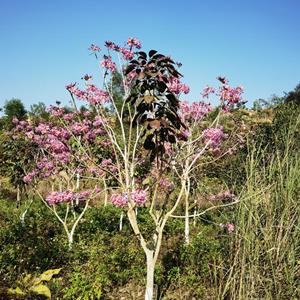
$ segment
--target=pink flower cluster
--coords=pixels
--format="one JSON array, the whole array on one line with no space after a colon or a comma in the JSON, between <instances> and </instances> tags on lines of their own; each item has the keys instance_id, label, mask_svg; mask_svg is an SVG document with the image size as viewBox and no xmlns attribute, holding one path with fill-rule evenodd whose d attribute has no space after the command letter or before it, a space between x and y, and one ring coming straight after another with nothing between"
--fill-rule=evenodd
<instances>
[{"instance_id":1,"label":"pink flower cluster","mask_svg":"<svg viewBox=\"0 0 300 300\"><path fill-rule=\"evenodd\" d=\"M131 199L135 202L137 206L141 206L142 205L146 202L147 198L147 194L145 190L139 189L132 191L130 194ZM126 193L118 194L112 194L110 199L113 205L117 206L118 207L124 207L127 205L129 198L128 193L124 192Z\"/></svg>"},{"instance_id":2,"label":"pink flower cluster","mask_svg":"<svg viewBox=\"0 0 300 300\"><path fill-rule=\"evenodd\" d=\"M215 89L213 87L207 86L203 89L203 90L201 94L203 98L208 98L210 94L215 93Z\"/></svg>"},{"instance_id":3,"label":"pink flower cluster","mask_svg":"<svg viewBox=\"0 0 300 300\"><path fill-rule=\"evenodd\" d=\"M112 194L110 199L113 205L114 205L121 208L126 206L128 202L128 197L126 193L124 194Z\"/></svg>"},{"instance_id":4,"label":"pink flower cluster","mask_svg":"<svg viewBox=\"0 0 300 300\"><path fill-rule=\"evenodd\" d=\"M28 183L27 184L33 181L33 180L36 175L36 171L35 170L31 172L30 172L25 176L23 178L24 183Z\"/></svg>"},{"instance_id":5,"label":"pink flower cluster","mask_svg":"<svg viewBox=\"0 0 300 300\"><path fill-rule=\"evenodd\" d=\"M101 167L105 169L111 171L109 172L113 173L117 172L118 168L114 165L111 159L103 159L100 165L101 165Z\"/></svg>"},{"instance_id":6,"label":"pink flower cluster","mask_svg":"<svg viewBox=\"0 0 300 300\"><path fill-rule=\"evenodd\" d=\"M224 190L226 191L222 191L215 195L210 195L209 198L210 201L218 201L227 200L231 200L233 199L235 195L229 190Z\"/></svg>"},{"instance_id":7,"label":"pink flower cluster","mask_svg":"<svg viewBox=\"0 0 300 300\"><path fill-rule=\"evenodd\" d=\"M232 233L235 229L235 228L234 224L230 223L226 223L226 224L221 223L220 226L220 227L225 229L229 232L227 233Z\"/></svg>"},{"instance_id":8,"label":"pink flower cluster","mask_svg":"<svg viewBox=\"0 0 300 300\"><path fill-rule=\"evenodd\" d=\"M159 182L160 187L164 190L171 191L175 188L175 186L173 182L172 182L167 178L161 178Z\"/></svg>"},{"instance_id":9,"label":"pink flower cluster","mask_svg":"<svg viewBox=\"0 0 300 300\"><path fill-rule=\"evenodd\" d=\"M174 77L171 77L168 84L167 84L170 91L178 95L182 93L187 94L191 91L190 90L189 86L180 82L180 80Z\"/></svg>"},{"instance_id":10,"label":"pink flower cluster","mask_svg":"<svg viewBox=\"0 0 300 300\"><path fill-rule=\"evenodd\" d=\"M49 205L53 205L61 203L68 203L72 201L83 201L89 198L91 194L91 191L88 190L79 192L74 192L67 190L68 191L58 192L51 192L46 198L46 200Z\"/></svg>"},{"instance_id":11,"label":"pink flower cluster","mask_svg":"<svg viewBox=\"0 0 300 300\"><path fill-rule=\"evenodd\" d=\"M226 78L222 77L218 77L218 79L222 84L222 85L219 89L219 90L218 94L222 103L222 109L225 111L229 111L229 110L233 105L238 103L242 101L242 94L244 91L242 86L239 86L235 88L231 87L228 83L229 82Z\"/></svg>"},{"instance_id":12,"label":"pink flower cluster","mask_svg":"<svg viewBox=\"0 0 300 300\"><path fill-rule=\"evenodd\" d=\"M107 70L111 71L112 73L116 71L116 65L114 61L113 63L111 56L106 56L105 54L104 59L101 63L100 63L102 67L106 69Z\"/></svg>"},{"instance_id":13,"label":"pink flower cluster","mask_svg":"<svg viewBox=\"0 0 300 300\"><path fill-rule=\"evenodd\" d=\"M220 98L225 101L226 101L230 104L235 104L241 101L242 98L243 88L240 86L233 88L228 85L223 85L220 91Z\"/></svg>"},{"instance_id":14,"label":"pink flower cluster","mask_svg":"<svg viewBox=\"0 0 300 300\"><path fill-rule=\"evenodd\" d=\"M194 102L190 105L187 101L183 101L181 102L180 103L180 113L181 119L185 122L197 122L202 120L208 113L212 111L212 106L209 104L202 102Z\"/></svg>"},{"instance_id":15,"label":"pink flower cluster","mask_svg":"<svg viewBox=\"0 0 300 300\"><path fill-rule=\"evenodd\" d=\"M122 53L125 60L132 60L134 56L134 52L125 48L121 48L118 50Z\"/></svg>"},{"instance_id":16,"label":"pink flower cluster","mask_svg":"<svg viewBox=\"0 0 300 300\"><path fill-rule=\"evenodd\" d=\"M55 117L60 117L64 114L65 110L62 108L56 106L50 105L49 110L48 108L48 112L51 113L49 114Z\"/></svg>"},{"instance_id":17,"label":"pink flower cluster","mask_svg":"<svg viewBox=\"0 0 300 300\"><path fill-rule=\"evenodd\" d=\"M136 189L138 190L134 190L131 194L131 197L134 202L139 206L143 205L146 201L147 199L147 195L146 191L141 189Z\"/></svg>"},{"instance_id":18,"label":"pink flower cluster","mask_svg":"<svg viewBox=\"0 0 300 300\"><path fill-rule=\"evenodd\" d=\"M217 126L219 127L212 128L208 128L203 131L203 137L205 145L207 143L213 148L217 148L221 143L227 136L224 132L222 126Z\"/></svg>"},{"instance_id":19,"label":"pink flower cluster","mask_svg":"<svg viewBox=\"0 0 300 300\"><path fill-rule=\"evenodd\" d=\"M78 165L78 161L84 161L85 159L82 155L78 155L76 148L73 147L74 137L85 144L94 143L97 137L105 132L103 125L103 120L99 117L94 117L90 111L65 113L63 109L52 106L50 110L51 116L50 121L41 121L37 124L19 120L15 118L14 122L16 126L14 130L15 137L22 136L29 140L32 144L36 146L37 152L37 158L35 167L23 178L25 183L29 183L33 181L34 177L41 178L46 178L56 174L65 168L66 164L71 165ZM108 168L111 172L115 172L116 168L112 163ZM60 124L63 119L65 124ZM101 141L98 142L99 146ZM103 143L106 143L104 139Z\"/></svg>"},{"instance_id":20,"label":"pink flower cluster","mask_svg":"<svg viewBox=\"0 0 300 300\"><path fill-rule=\"evenodd\" d=\"M121 47L115 44L114 42L110 41L106 41L105 43L105 47L106 47L110 50L117 51L115 52L120 52L125 60L132 60L134 56L133 48L141 49L141 45L140 41L136 38L128 38L127 42L127 46L129 46L129 49L124 47ZM111 62L111 59L109 59L109 56L104 56L104 61L100 64L104 67L112 71L113 73L115 70L115 64Z\"/></svg>"},{"instance_id":21,"label":"pink flower cluster","mask_svg":"<svg viewBox=\"0 0 300 300\"><path fill-rule=\"evenodd\" d=\"M101 51L100 47L94 44L91 44L88 50L89 50L93 52L100 52Z\"/></svg>"},{"instance_id":22,"label":"pink flower cluster","mask_svg":"<svg viewBox=\"0 0 300 300\"><path fill-rule=\"evenodd\" d=\"M142 46L140 41L136 38L129 37L127 41L127 45L131 47L131 48L136 47L137 49L141 49Z\"/></svg>"},{"instance_id":23,"label":"pink flower cluster","mask_svg":"<svg viewBox=\"0 0 300 300\"><path fill-rule=\"evenodd\" d=\"M88 84L85 90L81 90L75 85L77 84L70 84L66 86L67 90L78 99L81 100L88 102L91 105L97 105L105 103L109 101L109 94L108 92L101 89L100 89L93 84Z\"/></svg>"},{"instance_id":24,"label":"pink flower cluster","mask_svg":"<svg viewBox=\"0 0 300 300\"><path fill-rule=\"evenodd\" d=\"M130 48L129 51L132 51L132 47L133 48L141 49L142 46L140 41L136 38L133 38L129 37L126 43ZM119 52L119 51L122 52L121 49L126 49L119 46L113 42L111 41L106 41L105 44L105 48L106 46L109 50L113 50Z\"/></svg>"},{"instance_id":25,"label":"pink flower cluster","mask_svg":"<svg viewBox=\"0 0 300 300\"><path fill-rule=\"evenodd\" d=\"M119 49L120 47L113 42L111 41L106 41L105 43L105 47L106 47L110 50L119 51Z\"/></svg>"}]
</instances>

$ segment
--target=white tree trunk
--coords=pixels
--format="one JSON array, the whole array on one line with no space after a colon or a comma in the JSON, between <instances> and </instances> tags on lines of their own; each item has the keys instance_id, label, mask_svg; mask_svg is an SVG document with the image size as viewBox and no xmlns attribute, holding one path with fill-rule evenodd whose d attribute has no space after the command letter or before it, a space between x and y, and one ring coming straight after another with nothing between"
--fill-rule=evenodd
<instances>
[{"instance_id":1,"label":"white tree trunk","mask_svg":"<svg viewBox=\"0 0 300 300\"><path fill-rule=\"evenodd\" d=\"M196 225L196 218L197 210L195 205L194 211L193 224L194 228Z\"/></svg>"},{"instance_id":2,"label":"white tree trunk","mask_svg":"<svg viewBox=\"0 0 300 300\"><path fill-rule=\"evenodd\" d=\"M21 207L20 206L20 188L18 184L17 186L17 208Z\"/></svg>"},{"instance_id":3,"label":"white tree trunk","mask_svg":"<svg viewBox=\"0 0 300 300\"><path fill-rule=\"evenodd\" d=\"M105 191L104 194L104 205L106 208L107 204L108 198L107 188L105 176L104 175L103 182Z\"/></svg>"},{"instance_id":4,"label":"white tree trunk","mask_svg":"<svg viewBox=\"0 0 300 300\"><path fill-rule=\"evenodd\" d=\"M188 199L186 199L185 208L185 244L187 244L188 245L190 241L190 233L189 216L189 206Z\"/></svg>"},{"instance_id":5,"label":"white tree trunk","mask_svg":"<svg viewBox=\"0 0 300 300\"><path fill-rule=\"evenodd\" d=\"M119 226L119 231L122 231L123 225L123 218L124 214L122 210L120 217Z\"/></svg>"},{"instance_id":6,"label":"white tree trunk","mask_svg":"<svg viewBox=\"0 0 300 300\"><path fill-rule=\"evenodd\" d=\"M73 238L74 232L71 231L70 235L69 233L68 236L68 244L69 252L72 248L73 244Z\"/></svg>"},{"instance_id":7,"label":"white tree trunk","mask_svg":"<svg viewBox=\"0 0 300 300\"><path fill-rule=\"evenodd\" d=\"M145 300L153 300L154 290L154 274L155 264L153 256L153 251L149 250L146 251L147 270L146 286L145 295Z\"/></svg>"}]
</instances>

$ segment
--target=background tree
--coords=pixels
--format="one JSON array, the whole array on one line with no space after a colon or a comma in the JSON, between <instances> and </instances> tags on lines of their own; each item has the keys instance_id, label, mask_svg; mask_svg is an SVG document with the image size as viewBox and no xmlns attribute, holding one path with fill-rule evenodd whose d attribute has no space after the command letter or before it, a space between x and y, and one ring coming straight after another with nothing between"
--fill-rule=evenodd
<instances>
[{"instance_id":1,"label":"background tree","mask_svg":"<svg viewBox=\"0 0 300 300\"><path fill-rule=\"evenodd\" d=\"M30 106L30 110L29 115L34 117L46 119L48 118L49 114L47 111L47 109L45 103L41 102L39 102Z\"/></svg>"},{"instance_id":2,"label":"background tree","mask_svg":"<svg viewBox=\"0 0 300 300\"><path fill-rule=\"evenodd\" d=\"M5 116L6 116L7 122L11 122L14 116L15 117L19 119L23 119L25 116L27 112L21 100L16 98L12 98L11 100L6 101L3 108Z\"/></svg>"},{"instance_id":3,"label":"background tree","mask_svg":"<svg viewBox=\"0 0 300 300\"><path fill-rule=\"evenodd\" d=\"M286 103L288 103L292 102L298 105L300 105L300 82L295 88L294 90L289 92L286 97L285 100Z\"/></svg>"}]
</instances>

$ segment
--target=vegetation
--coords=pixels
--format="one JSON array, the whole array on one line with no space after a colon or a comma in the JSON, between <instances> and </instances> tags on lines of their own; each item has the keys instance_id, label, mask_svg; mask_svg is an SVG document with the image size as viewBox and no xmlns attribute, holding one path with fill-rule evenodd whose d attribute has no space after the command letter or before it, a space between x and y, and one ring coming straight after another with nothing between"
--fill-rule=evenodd
<instances>
[{"instance_id":1,"label":"vegetation","mask_svg":"<svg viewBox=\"0 0 300 300\"><path fill-rule=\"evenodd\" d=\"M216 93L220 99L220 105L214 109L210 105L199 102L191 104L179 101L180 94L188 92L188 87L179 80L181 76L173 60L152 50L147 54L139 50L141 46L137 39L127 39L128 48L121 48L110 41L105 43L109 51L123 56L126 67L117 72L111 56L104 55L103 91L90 83L91 75L84 76L86 89L81 90L73 84L67 87L75 106L63 109L59 104L47 110L42 103L32 105L30 113L21 109L13 110L7 101L2 122L0 157L0 299L143 299L300 299L300 210L298 205L300 193L300 112L298 87L283 98L273 97L270 105L258 102L254 110L244 108L241 99L242 89L230 87L226 79L219 76L220 88L206 87L202 94L203 98ZM98 59L100 48L93 44L90 49ZM87 105L77 110L77 99L87 101ZM25 107L18 99L18 107Z\"/></svg>"}]
</instances>

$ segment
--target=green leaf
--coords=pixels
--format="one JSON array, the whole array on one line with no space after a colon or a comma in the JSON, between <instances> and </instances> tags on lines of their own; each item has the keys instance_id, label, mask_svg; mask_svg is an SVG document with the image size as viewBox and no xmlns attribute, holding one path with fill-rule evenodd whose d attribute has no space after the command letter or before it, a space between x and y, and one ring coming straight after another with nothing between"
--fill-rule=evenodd
<instances>
[{"instance_id":1,"label":"green leaf","mask_svg":"<svg viewBox=\"0 0 300 300\"><path fill-rule=\"evenodd\" d=\"M61 268L57 269L51 269L44 272L40 275L39 280L40 281L47 281L51 280L53 276L59 274L59 273L61 270Z\"/></svg>"},{"instance_id":2,"label":"green leaf","mask_svg":"<svg viewBox=\"0 0 300 300\"><path fill-rule=\"evenodd\" d=\"M148 177L144 179L142 183L144 185L149 185L151 183L151 179L152 178Z\"/></svg>"},{"instance_id":3,"label":"green leaf","mask_svg":"<svg viewBox=\"0 0 300 300\"><path fill-rule=\"evenodd\" d=\"M22 280L24 284L26 284L32 279L32 275L31 274L27 274L23 279L24 280Z\"/></svg>"},{"instance_id":4,"label":"green leaf","mask_svg":"<svg viewBox=\"0 0 300 300\"><path fill-rule=\"evenodd\" d=\"M48 298L49 299L51 299L51 293L48 287L45 285L40 284L40 285L35 286L30 289L33 292L39 295L42 295Z\"/></svg>"},{"instance_id":5,"label":"green leaf","mask_svg":"<svg viewBox=\"0 0 300 300\"><path fill-rule=\"evenodd\" d=\"M19 295L25 295L25 293L18 287L14 289L13 288L9 288L7 292L10 294Z\"/></svg>"}]
</instances>

